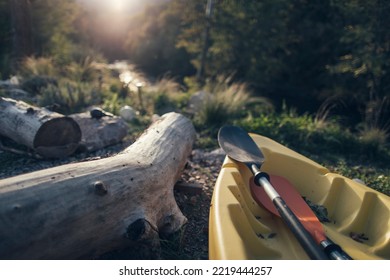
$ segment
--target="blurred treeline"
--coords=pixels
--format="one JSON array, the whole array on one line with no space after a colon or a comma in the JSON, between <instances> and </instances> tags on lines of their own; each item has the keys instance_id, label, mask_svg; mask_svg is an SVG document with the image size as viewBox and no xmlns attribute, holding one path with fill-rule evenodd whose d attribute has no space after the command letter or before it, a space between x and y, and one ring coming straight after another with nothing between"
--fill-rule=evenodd
<instances>
[{"instance_id":1,"label":"blurred treeline","mask_svg":"<svg viewBox=\"0 0 390 280\"><path fill-rule=\"evenodd\" d=\"M301 112L331 111L342 117L341 121L349 125L364 122L377 127L386 128L389 114L390 72L390 2L384 0L213 0L213 10L206 16L207 0L178 0L164 1L160 4L150 5L138 13L127 14L125 10L119 15L107 13L99 13L98 9L83 9L75 0L0 0L0 74L4 80L15 72L20 61L26 56L49 57L59 64L81 61L87 57L99 60L129 59L150 77L161 77L167 74L188 86L195 81L195 76L201 65L202 52L206 54L202 79L212 80L222 75L231 76L233 81L246 83L255 94L270 98L278 109L285 103ZM209 27L208 41L205 45L205 31Z\"/></svg>"}]
</instances>

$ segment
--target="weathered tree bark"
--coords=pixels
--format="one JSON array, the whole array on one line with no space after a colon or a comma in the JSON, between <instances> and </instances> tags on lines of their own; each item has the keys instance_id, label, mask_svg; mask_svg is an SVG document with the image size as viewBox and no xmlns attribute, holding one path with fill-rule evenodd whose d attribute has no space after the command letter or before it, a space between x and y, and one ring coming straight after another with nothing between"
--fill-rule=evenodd
<instances>
[{"instance_id":1,"label":"weathered tree bark","mask_svg":"<svg viewBox=\"0 0 390 280\"><path fill-rule=\"evenodd\" d=\"M81 133L80 128L76 122L71 118L62 115L48 110L44 108L40 108L32 106L24 102L0 97L0 134L9 138L16 142L32 149L40 155L49 158L55 158L67 156L71 154L76 150L81 139Z\"/></svg>"},{"instance_id":2,"label":"weathered tree bark","mask_svg":"<svg viewBox=\"0 0 390 280\"><path fill-rule=\"evenodd\" d=\"M89 111L85 113L76 114L68 115L77 122L82 132L82 137L78 149L82 151L86 151L90 152L98 150L107 146L119 143L127 135L128 131L128 127L126 123L122 118L114 116L110 117L105 117L98 119L90 117Z\"/></svg>"},{"instance_id":3,"label":"weathered tree bark","mask_svg":"<svg viewBox=\"0 0 390 280\"><path fill-rule=\"evenodd\" d=\"M110 158L71 164L0 180L0 259L67 259L90 258L115 249L136 245L140 243L155 247L159 247L159 235L173 233L182 227L186 220L174 200L173 187L180 175L191 152L196 130L188 119L177 113L168 113L152 124L136 142L119 154Z\"/></svg>"}]
</instances>

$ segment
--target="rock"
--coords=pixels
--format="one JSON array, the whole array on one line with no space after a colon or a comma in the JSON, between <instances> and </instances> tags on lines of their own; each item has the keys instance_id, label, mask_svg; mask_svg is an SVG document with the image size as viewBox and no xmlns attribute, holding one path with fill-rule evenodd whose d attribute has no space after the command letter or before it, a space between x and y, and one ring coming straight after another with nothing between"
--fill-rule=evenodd
<instances>
[{"instance_id":1,"label":"rock","mask_svg":"<svg viewBox=\"0 0 390 280\"><path fill-rule=\"evenodd\" d=\"M208 160L215 161L223 161L226 155L224 151L220 148L219 148L210 152L206 152L202 150L198 149L193 150L192 155L193 159L196 161L202 160L204 161Z\"/></svg>"},{"instance_id":2,"label":"rock","mask_svg":"<svg viewBox=\"0 0 390 280\"><path fill-rule=\"evenodd\" d=\"M160 119L160 115L156 114L153 114L151 119L153 124L155 122L159 119Z\"/></svg>"},{"instance_id":3,"label":"rock","mask_svg":"<svg viewBox=\"0 0 390 280\"><path fill-rule=\"evenodd\" d=\"M198 200L196 196L192 196L190 199L190 205L191 203L194 207L198 202Z\"/></svg>"},{"instance_id":4,"label":"rock","mask_svg":"<svg viewBox=\"0 0 390 280\"><path fill-rule=\"evenodd\" d=\"M6 80L0 80L0 87L3 88L15 88L20 86L20 82L18 77L16 76L12 76L10 79Z\"/></svg>"},{"instance_id":5,"label":"rock","mask_svg":"<svg viewBox=\"0 0 390 280\"><path fill-rule=\"evenodd\" d=\"M354 178L353 181L357 182L363 185L365 185L365 182L358 178Z\"/></svg>"},{"instance_id":6,"label":"rock","mask_svg":"<svg viewBox=\"0 0 390 280\"><path fill-rule=\"evenodd\" d=\"M20 86L18 78L15 76L9 80L1 81L0 79L0 89L2 89L4 93L4 97L12 98L12 99L24 101L30 103L36 103L37 101L37 96L35 96L30 92L23 88L23 90Z\"/></svg>"},{"instance_id":7,"label":"rock","mask_svg":"<svg viewBox=\"0 0 390 280\"><path fill-rule=\"evenodd\" d=\"M12 76L10 79L10 83L13 85L18 86L20 84L19 79L17 76Z\"/></svg>"},{"instance_id":8,"label":"rock","mask_svg":"<svg viewBox=\"0 0 390 280\"><path fill-rule=\"evenodd\" d=\"M217 158L218 159L223 160L226 155L226 154L223 150L222 148L218 148L210 152L205 153L204 157L211 159L209 158L213 159Z\"/></svg>"},{"instance_id":9,"label":"rock","mask_svg":"<svg viewBox=\"0 0 390 280\"><path fill-rule=\"evenodd\" d=\"M128 121L132 121L136 116L136 112L131 106L125 105L120 109L119 114L124 120Z\"/></svg>"}]
</instances>

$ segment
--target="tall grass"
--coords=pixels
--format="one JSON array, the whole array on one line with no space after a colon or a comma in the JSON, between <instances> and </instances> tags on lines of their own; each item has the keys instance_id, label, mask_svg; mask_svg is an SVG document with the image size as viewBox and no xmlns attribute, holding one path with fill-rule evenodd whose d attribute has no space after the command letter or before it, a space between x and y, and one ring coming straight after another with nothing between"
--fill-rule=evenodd
<instances>
[{"instance_id":1,"label":"tall grass","mask_svg":"<svg viewBox=\"0 0 390 280\"><path fill-rule=\"evenodd\" d=\"M365 112L364 121L359 128L359 132L360 140L366 145L371 147L371 149L377 152L383 147L387 145L388 135L389 137L390 122L387 118L390 108L390 104L389 99L386 97L382 99L373 99L367 103Z\"/></svg>"},{"instance_id":2,"label":"tall grass","mask_svg":"<svg viewBox=\"0 0 390 280\"><path fill-rule=\"evenodd\" d=\"M230 83L230 78L218 77L215 81L207 82L205 86L205 91L210 93L209 97L204 100L203 105L197 113L196 111L195 120L196 124L202 127L208 127L212 128L217 127L234 120L248 115L248 108L255 104L260 105L263 109L272 110L273 106L266 98L258 97L253 97L251 93L249 92L247 84L243 83Z\"/></svg>"},{"instance_id":3,"label":"tall grass","mask_svg":"<svg viewBox=\"0 0 390 280\"><path fill-rule=\"evenodd\" d=\"M86 57L78 63L76 62L72 62L65 66L63 70L63 72L64 76L73 81L81 82L85 83L86 82L90 82L95 83L99 80L99 75L102 75L101 70L97 70L94 64L94 60L90 57Z\"/></svg>"},{"instance_id":4,"label":"tall grass","mask_svg":"<svg viewBox=\"0 0 390 280\"><path fill-rule=\"evenodd\" d=\"M91 85L86 83L75 83L65 82L60 84L57 86L53 85L49 85L43 89L41 93L38 98L38 105L43 107L47 106L51 106L55 105L58 112L65 114L75 113L81 111L90 105L95 104L94 99L97 98L98 93L97 93L95 88L91 87Z\"/></svg>"},{"instance_id":5,"label":"tall grass","mask_svg":"<svg viewBox=\"0 0 390 280\"><path fill-rule=\"evenodd\" d=\"M28 57L22 63L19 70L19 75L21 75L23 83L22 85L25 90L31 94L36 96L38 106L49 106L56 105L56 111L63 113L74 113L84 109L89 106L101 103L103 91L103 73L101 69L96 69L93 59L90 57L86 57L78 63L74 61L64 65L57 64L54 59L47 57Z\"/></svg>"},{"instance_id":6,"label":"tall grass","mask_svg":"<svg viewBox=\"0 0 390 280\"><path fill-rule=\"evenodd\" d=\"M314 116L308 114L298 115L291 113L291 111L285 111L281 113L269 114L264 114L256 118L239 120L237 123L242 126L248 131L254 132L271 138L304 154L320 155L321 157L332 161L341 158L353 161L369 161L376 159L385 164L390 162L390 155L386 147L377 145L373 146L371 141L362 141L361 136L340 125L336 120L328 119L325 124L319 129Z\"/></svg>"},{"instance_id":7,"label":"tall grass","mask_svg":"<svg viewBox=\"0 0 390 280\"><path fill-rule=\"evenodd\" d=\"M316 128L321 129L327 126L328 122L329 119L331 115L331 111L337 107L337 104L334 98L329 98L324 101L319 108L316 113L314 119L314 123L316 127Z\"/></svg>"},{"instance_id":8,"label":"tall grass","mask_svg":"<svg viewBox=\"0 0 390 280\"><path fill-rule=\"evenodd\" d=\"M55 65L53 59L48 57L38 57L40 58L32 57L27 57L21 64L19 69L20 75L25 78L29 78L35 76L46 76L53 77L58 76L59 73L56 66Z\"/></svg>"},{"instance_id":9,"label":"tall grass","mask_svg":"<svg viewBox=\"0 0 390 280\"><path fill-rule=\"evenodd\" d=\"M390 111L390 101L388 97L383 97L385 98L379 98L373 99L368 102L367 103L365 111L364 121L367 127L374 128L380 128L386 130L388 130L390 126L390 122L389 121L386 117L387 115Z\"/></svg>"},{"instance_id":10,"label":"tall grass","mask_svg":"<svg viewBox=\"0 0 390 280\"><path fill-rule=\"evenodd\" d=\"M149 86L144 89L144 98L146 99L147 107L147 111L151 114L158 114L160 115L172 111L181 112L184 110L189 98L189 95L185 93L183 87L172 78L164 77L158 80L153 84Z\"/></svg>"},{"instance_id":11,"label":"tall grass","mask_svg":"<svg viewBox=\"0 0 390 280\"><path fill-rule=\"evenodd\" d=\"M370 147L371 152L377 153L378 152L385 146L387 145L388 134L387 130L376 127L372 127L365 125L359 132L359 138L362 143L368 147Z\"/></svg>"}]
</instances>

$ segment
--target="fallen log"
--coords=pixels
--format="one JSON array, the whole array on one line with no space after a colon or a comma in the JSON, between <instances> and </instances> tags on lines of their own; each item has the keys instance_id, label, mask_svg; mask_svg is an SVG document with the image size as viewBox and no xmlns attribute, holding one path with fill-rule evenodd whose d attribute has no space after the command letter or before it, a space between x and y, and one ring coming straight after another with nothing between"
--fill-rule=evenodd
<instances>
[{"instance_id":1,"label":"fallen log","mask_svg":"<svg viewBox=\"0 0 390 280\"><path fill-rule=\"evenodd\" d=\"M68 259L89 258L100 255L105 252L139 244L147 244L154 249L159 247L159 236L174 233L186 223L186 219L178 207L174 198L173 187L183 170L187 159L191 152L195 134L191 121L178 113L169 113L164 115L144 132L137 141L119 154L112 157L93 161L70 164L0 180L0 259Z\"/></svg>"},{"instance_id":2,"label":"fallen log","mask_svg":"<svg viewBox=\"0 0 390 280\"><path fill-rule=\"evenodd\" d=\"M33 106L21 101L17 101L13 99L0 97L0 134L11 139L17 143L21 144L31 149L43 157L48 158L60 158L70 155L75 152L81 139L81 131L79 126L73 119L51 111L46 109Z\"/></svg>"},{"instance_id":3,"label":"fallen log","mask_svg":"<svg viewBox=\"0 0 390 280\"><path fill-rule=\"evenodd\" d=\"M81 140L79 144L78 151L86 152L90 152L98 150L110 145L116 144L123 140L123 138L127 135L128 131L128 127L125 121L121 118L116 116L108 117L104 117L99 119L91 117L89 112L85 112L83 113L68 115L77 122L82 132Z\"/></svg>"}]
</instances>

